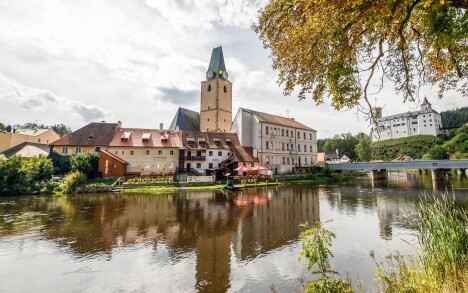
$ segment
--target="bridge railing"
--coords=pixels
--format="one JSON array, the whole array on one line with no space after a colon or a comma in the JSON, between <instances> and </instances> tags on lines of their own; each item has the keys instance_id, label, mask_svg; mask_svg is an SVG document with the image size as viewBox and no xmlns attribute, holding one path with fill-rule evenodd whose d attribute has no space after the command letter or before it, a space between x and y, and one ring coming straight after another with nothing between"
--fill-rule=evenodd
<instances>
[{"instance_id":1,"label":"bridge railing","mask_svg":"<svg viewBox=\"0 0 468 293\"><path fill-rule=\"evenodd\" d=\"M368 170L397 170L420 169L468 169L468 160L414 160L416 161L400 162L359 162L355 163L333 164L329 164L329 167L333 170L337 171Z\"/></svg>"}]
</instances>

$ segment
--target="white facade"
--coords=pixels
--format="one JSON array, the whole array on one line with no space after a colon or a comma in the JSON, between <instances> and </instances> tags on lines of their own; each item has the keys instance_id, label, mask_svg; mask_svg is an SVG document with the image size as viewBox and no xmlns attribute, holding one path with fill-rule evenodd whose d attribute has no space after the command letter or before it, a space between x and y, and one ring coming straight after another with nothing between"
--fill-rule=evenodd
<instances>
[{"instance_id":1,"label":"white facade","mask_svg":"<svg viewBox=\"0 0 468 293\"><path fill-rule=\"evenodd\" d=\"M184 150L185 160L185 164L184 168L189 169L194 169L200 172L204 172L208 169L214 169L222 167L222 162L228 159L232 154L231 150L219 149L208 149L202 150Z\"/></svg>"},{"instance_id":2,"label":"white facade","mask_svg":"<svg viewBox=\"0 0 468 293\"><path fill-rule=\"evenodd\" d=\"M417 135L431 135L436 136L441 132L442 124L440 114L433 110L430 103L429 104L426 98L421 106L421 110L383 117L378 118L377 120L379 131L372 130L372 137L373 141L392 139L400 138Z\"/></svg>"},{"instance_id":3,"label":"white facade","mask_svg":"<svg viewBox=\"0 0 468 293\"><path fill-rule=\"evenodd\" d=\"M232 126L231 132L237 133L242 146L247 147L252 147L254 156L258 156L261 164L270 168L276 174L283 174L293 172L299 167L306 167L315 166L317 159L317 152L316 131L292 119L250 110L240 108L235 117Z\"/></svg>"}]
</instances>

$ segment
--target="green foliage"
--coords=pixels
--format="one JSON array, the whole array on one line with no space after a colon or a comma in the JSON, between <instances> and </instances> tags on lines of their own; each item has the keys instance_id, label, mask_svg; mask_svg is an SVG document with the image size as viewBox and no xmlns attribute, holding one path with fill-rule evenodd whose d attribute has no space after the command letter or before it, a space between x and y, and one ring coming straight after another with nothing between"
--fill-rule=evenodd
<instances>
[{"instance_id":1,"label":"green foliage","mask_svg":"<svg viewBox=\"0 0 468 293\"><path fill-rule=\"evenodd\" d=\"M363 133L359 133L357 137L358 138L358 142L356 146L355 147L355 152L357 156L357 159L362 162L366 162L370 161L372 157L372 153L371 146L372 141L370 136Z\"/></svg>"},{"instance_id":2,"label":"green foliage","mask_svg":"<svg viewBox=\"0 0 468 293\"><path fill-rule=\"evenodd\" d=\"M449 159L449 156L447 152L443 147L439 145L435 145L430 149L428 153L423 156L423 159L426 160L442 160Z\"/></svg>"},{"instance_id":3,"label":"green foliage","mask_svg":"<svg viewBox=\"0 0 468 293\"><path fill-rule=\"evenodd\" d=\"M441 115L442 125L445 129L446 128L458 127L466 123L468 123L468 107L463 107L461 108L452 110L444 111L440 113Z\"/></svg>"},{"instance_id":4,"label":"green foliage","mask_svg":"<svg viewBox=\"0 0 468 293\"><path fill-rule=\"evenodd\" d=\"M174 182L174 178L169 176L168 177L150 178L131 178L126 181L126 183L131 184L136 184L155 183L168 183L166 184L172 183Z\"/></svg>"},{"instance_id":5,"label":"green foliage","mask_svg":"<svg viewBox=\"0 0 468 293\"><path fill-rule=\"evenodd\" d=\"M462 127L456 131L456 135L450 140L448 141L443 144L443 148L450 153L456 153L456 152L468 154L468 126L464 126Z\"/></svg>"},{"instance_id":6,"label":"green foliage","mask_svg":"<svg viewBox=\"0 0 468 293\"><path fill-rule=\"evenodd\" d=\"M75 154L70 157L70 168L72 172L79 171L83 173L89 178L94 178L98 177L99 152L86 152Z\"/></svg>"},{"instance_id":7,"label":"green foliage","mask_svg":"<svg viewBox=\"0 0 468 293\"><path fill-rule=\"evenodd\" d=\"M52 192L53 187L50 180L52 178L53 170L53 165L51 160L45 157L35 158L25 158L23 159L19 156L14 156L3 161L0 161L0 195L14 195L37 194L43 194Z\"/></svg>"},{"instance_id":8,"label":"green foliage","mask_svg":"<svg viewBox=\"0 0 468 293\"><path fill-rule=\"evenodd\" d=\"M340 135L336 135L332 138L325 139L323 147L323 151L334 151L337 149L339 150L340 156L345 154L353 161L357 159L357 154L356 156L355 148L358 143L358 136L366 134L359 134L356 136L354 136L350 133L344 133Z\"/></svg>"},{"instance_id":9,"label":"green foliage","mask_svg":"<svg viewBox=\"0 0 468 293\"><path fill-rule=\"evenodd\" d=\"M76 188L86 183L87 179L87 178L85 174L79 171L76 171L69 173L63 178L63 182L59 185L59 191L63 193L64 194L69 194L75 192Z\"/></svg>"},{"instance_id":10,"label":"green foliage","mask_svg":"<svg viewBox=\"0 0 468 293\"><path fill-rule=\"evenodd\" d=\"M424 154L428 153L431 148L436 145L443 143L440 139L434 136L428 135L420 135L416 136L412 136L403 138L396 139L392 139L371 143L372 157L373 160L384 160L389 161L394 159L399 156L407 155L415 159L421 159Z\"/></svg>"},{"instance_id":11,"label":"green foliage","mask_svg":"<svg viewBox=\"0 0 468 293\"><path fill-rule=\"evenodd\" d=\"M70 164L70 156L63 156L61 155L56 152L51 152L48 157L52 160L54 167L54 175L64 175L70 172L71 169Z\"/></svg>"},{"instance_id":12,"label":"green foliage","mask_svg":"<svg viewBox=\"0 0 468 293\"><path fill-rule=\"evenodd\" d=\"M1 123L0 124L0 132L5 131L6 131L7 126L5 124Z\"/></svg>"},{"instance_id":13,"label":"green foliage","mask_svg":"<svg viewBox=\"0 0 468 293\"><path fill-rule=\"evenodd\" d=\"M307 260L307 266L306 271L308 272L312 271L312 274L321 276L317 279L310 281L306 288L306 292L353 292L349 283L334 277L339 274L333 270L329 262L333 254L330 249L332 242L332 238L336 237L334 233L324 228L324 224L331 222L329 221L323 223L319 222L315 227L310 227L308 223L309 222L299 225L306 230L301 231L300 236L303 237L302 244L302 249L299 256L299 260L306 258ZM312 270L316 266L317 270Z\"/></svg>"}]
</instances>

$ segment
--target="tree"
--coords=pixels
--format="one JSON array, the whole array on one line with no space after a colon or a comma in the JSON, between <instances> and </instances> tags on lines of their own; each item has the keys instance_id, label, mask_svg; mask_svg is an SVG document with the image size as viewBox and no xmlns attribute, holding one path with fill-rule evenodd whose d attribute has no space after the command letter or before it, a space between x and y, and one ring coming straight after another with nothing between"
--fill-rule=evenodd
<instances>
[{"instance_id":1,"label":"tree","mask_svg":"<svg viewBox=\"0 0 468 293\"><path fill-rule=\"evenodd\" d=\"M439 145L435 145L430 149L428 153L423 156L423 159L426 160L444 160L449 158L447 151L441 146Z\"/></svg>"},{"instance_id":2,"label":"tree","mask_svg":"<svg viewBox=\"0 0 468 293\"><path fill-rule=\"evenodd\" d=\"M78 171L83 173L89 178L93 178L97 177L99 158L99 153L95 152L88 152L84 153L79 153L74 155L70 157L70 168L73 173Z\"/></svg>"},{"instance_id":3,"label":"tree","mask_svg":"<svg viewBox=\"0 0 468 293\"><path fill-rule=\"evenodd\" d=\"M357 136L358 140L358 144L355 147L355 151L359 161L363 162L367 162L371 160L372 154L371 145L372 141L370 136L365 134L366 133L359 133Z\"/></svg>"},{"instance_id":4,"label":"tree","mask_svg":"<svg viewBox=\"0 0 468 293\"><path fill-rule=\"evenodd\" d=\"M358 142L358 139L350 133L344 133L340 135L336 135L332 138L326 139L325 143L323 146L323 151L333 151L337 149L339 150L340 155L346 155L352 160L356 160L357 156L356 157L355 147Z\"/></svg>"},{"instance_id":5,"label":"tree","mask_svg":"<svg viewBox=\"0 0 468 293\"><path fill-rule=\"evenodd\" d=\"M5 124L1 123L0 124L0 132L5 131L7 127Z\"/></svg>"},{"instance_id":6,"label":"tree","mask_svg":"<svg viewBox=\"0 0 468 293\"><path fill-rule=\"evenodd\" d=\"M53 130L61 137L62 137L71 133L72 131L73 130L69 127L63 124L56 124L48 127Z\"/></svg>"},{"instance_id":7,"label":"tree","mask_svg":"<svg viewBox=\"0 0 468 293\"><path fill-rule=\"evenodd\" d=\"M384 77L393 82L396 92L403 96L404 101L416 101L419 87L423 85L436 85L439 90L439 98L445 91L456 89L465 97L468 93L468 57L468 32L467 17L468 1L464 0L310 0L270 0L266 7L260 10L258 22L252 28L257 32L265 47L270 49L274 69L279 71L278 83L284 86L284 94L289 95L298 87L298 97L303 100L309 93L317 104L323 103L325 97L331 97L331 105L336 109L359 107L368 111L371 106L369 99L373 85L377 83L377 90L382 89Z\"/></svg>"},{"instance_id":8,"label":"tree","mask_svg":"<svg viewBox=\"0 0 468 293\"><path fill-rule=\"evenodd\" d=\"M449 128L462 126L463 124L468 123L468 107L463 107L461 108L452 110L444 111L439 114L441 114L442 126L445 128Z\"/></svg>"}]
</instances>

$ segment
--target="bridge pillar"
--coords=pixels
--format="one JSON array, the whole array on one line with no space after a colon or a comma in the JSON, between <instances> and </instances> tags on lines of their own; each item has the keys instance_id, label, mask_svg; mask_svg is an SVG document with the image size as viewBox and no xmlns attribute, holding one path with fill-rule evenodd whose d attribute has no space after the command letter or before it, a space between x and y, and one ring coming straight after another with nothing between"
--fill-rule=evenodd
<instances>
[{"instance_id":1,"label":"bridge pillar","mask_svg":"<svg viewBox=\"0 0 468 293\"><path fill-rule=\"evenodd\" d=\"M387 173L386 169L383 169L379 170L371 170L369 173L369 175L374 182L374 180L387 179Z\"/></svg>"},{"instance_id":2,"label":"bridge pillar","mask_svg":"<svg viewBox=\"0 0 468 293\"><path fill-rule=\"evenodd\" d=\"M445 170L443 169L431 169L431 171L432 181L436 181L443 180L445 177Z\"/></svg>"}]
</instances>

